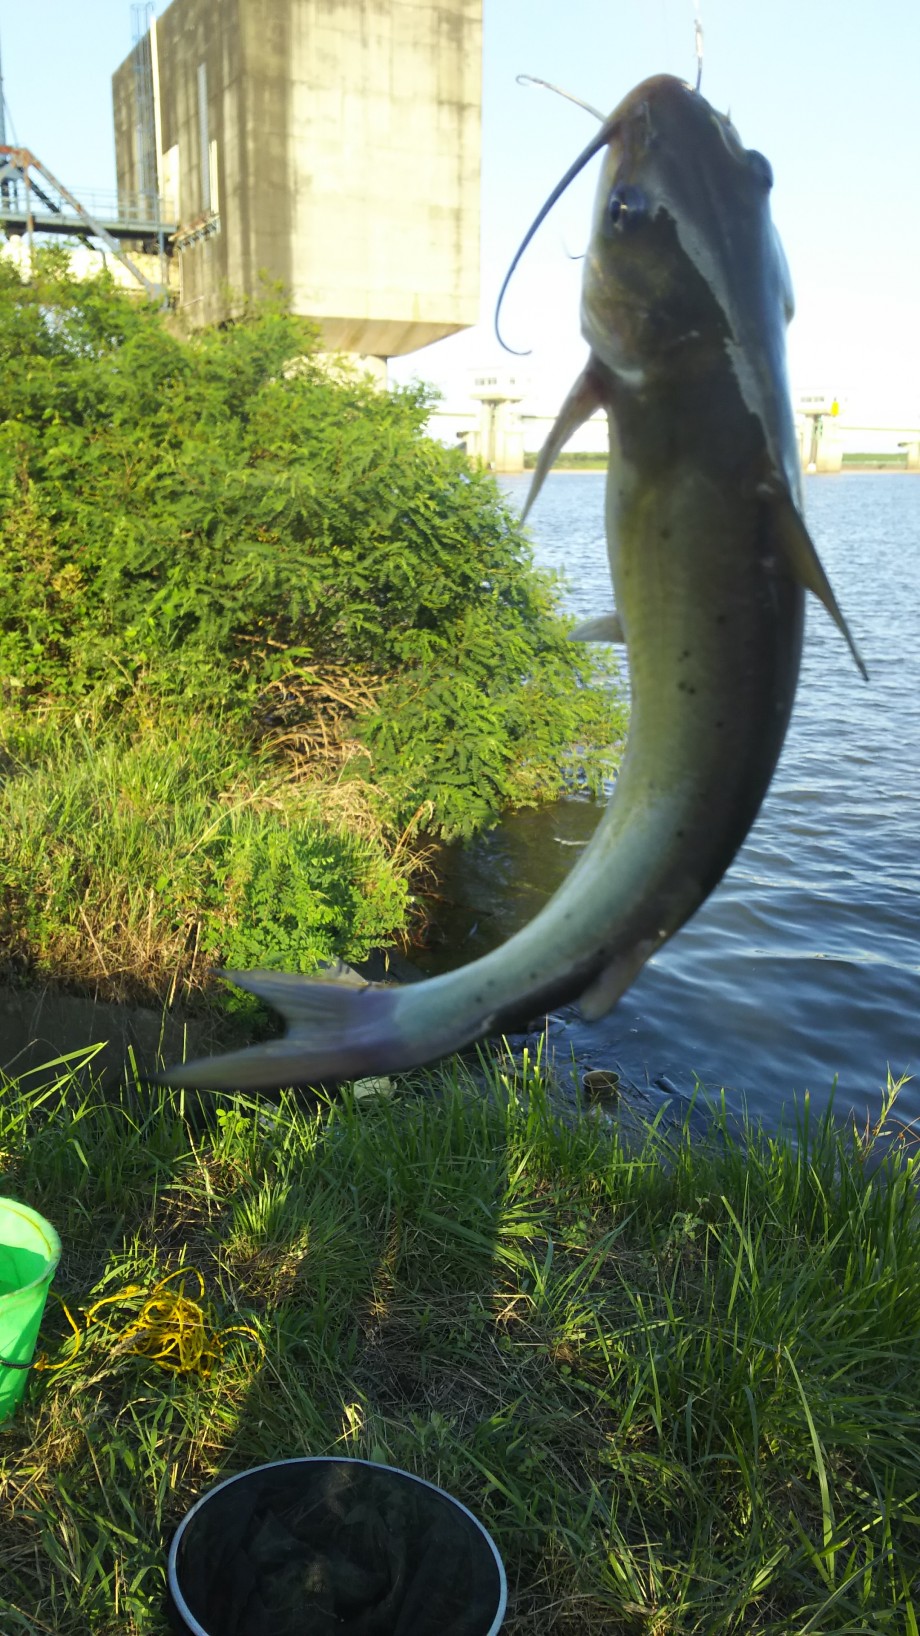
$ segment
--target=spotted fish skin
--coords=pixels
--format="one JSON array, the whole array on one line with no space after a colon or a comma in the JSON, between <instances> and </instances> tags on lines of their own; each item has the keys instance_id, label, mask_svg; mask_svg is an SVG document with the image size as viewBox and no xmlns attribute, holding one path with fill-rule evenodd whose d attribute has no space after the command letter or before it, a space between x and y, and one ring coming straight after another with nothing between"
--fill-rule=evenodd
<instances>
[{"instance_id":1,"label":"spotted fish skin","mask_svg":"<svg viewBox=\"0 0 920 1636\"><path fill-rule=\"evenodd\" d=\"M539 218L588 159L604 151L583 282L582 329L590 349L587 365L566 399L536 470L529 505L567 437L599 406L607 412L610 438L605 527L616 610L581 636L625 640L632 702L628 742L612 796L592 841L559 891L531 923L492 953L450 973L406 987L355 986L268 972L226 974L283 1013L287 1035L241 1052L184 1065L165 1077L176 1085L254 1089L347 1079L419 1066L573 1000L590 1019L609 1011L655 951L680 929L718 883L757 816L783 744L799 675L806 590L820 597L857 653L802 519L799 461L785 368L785 329L794 308L785 260L769 215L770 168L763 156L745 149L731 123L679 80L661 75L637 87L614 111L554 192Z\"/></svg>"}]
</instances>

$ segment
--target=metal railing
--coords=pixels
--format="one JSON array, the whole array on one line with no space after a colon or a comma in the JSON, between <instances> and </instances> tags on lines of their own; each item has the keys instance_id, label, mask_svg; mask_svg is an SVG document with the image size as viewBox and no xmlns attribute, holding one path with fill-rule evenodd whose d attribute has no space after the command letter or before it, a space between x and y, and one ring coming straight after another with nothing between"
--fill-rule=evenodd
<instances>
[{"instance_id":1,"label":"metal railing","mask_svg":"<svg viewBox=\"0 0 920 1636\"><path fill-rule=\"evenodd\" d=\"M66 188L35 155L26 149L4 145L0 149L0 221L8 230L23 232L31 245L34 234L47 232L62 233L101 240L108 250L121 261L152 298L164 298L165 286L147 278L122 249L119 239L156 240L164 251L167 239L176 232L177 222L163 218L154 198L150 215L132 215L130 197L115 195L115 213L98 214ZM152 197L148 194L137 197L149 206Z\"/></svg>"},{"instance_id":2,"label":"metal railing","mask_svg":"<svg viewBox=\"0 0 920 1636\"><path fill-rule=\"evenodd\" d=\"M34 215L74 215L73 201L77 199L86 215L103 224L128 224L145 228L153 223L169 235L175 232L178 219L173 201L157 197L157 193L78 187L65 191L55 184L48 173L26 149L0 148L0 218L25 214L30 204ZM28 178L26 170L34 165L39 173ZM26 165L17 163L18 156L28 156Z\"/></svg>"},{"instance_id":3,"label":"metal railing","mask_svg":"<svg viewBox=\"0 0 920 1636\"><path fill-rule=\"evenodd\" d=\"M71 191L89 215L104 223L121 221L135 223L162 222L166 225L174 224L177 219L175 208L170 200L161 199L154 193L111 190L74 186ZM0 185L4 213L25 210L27 202L24 178L20 174L7 177ZM59 195L56 199L50 186L45 186L44 190L53 200L53 207L56 213L69 213L69 208ZM36 199L33 203L37 209L49 208Z\"/></svg>"}]
</instances>

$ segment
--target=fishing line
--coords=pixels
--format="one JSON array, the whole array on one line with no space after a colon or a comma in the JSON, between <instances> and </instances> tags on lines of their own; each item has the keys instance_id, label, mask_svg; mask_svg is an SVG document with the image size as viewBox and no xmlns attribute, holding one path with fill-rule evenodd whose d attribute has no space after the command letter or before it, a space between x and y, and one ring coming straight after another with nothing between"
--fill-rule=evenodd
<instances>
[{"instance_id":1,"label":"fishing line","mask_svg":"<svg viewBox=\"0 0 920 1636\"><path fill-rule=\"evenodd\" d=\"M532 85L544 88L555 93L591 114L602 123L606 116L592 105L552 83L538 77L527 74L517 74L516 83L520 85Z\"/></svg>"},{"instance_id":2,"label":"fishing line","mask_svg":"<svg viewBox=\"0 0 920 1636\"><path fill-rule=\"evenodd\" d=\"M696 74L695 89L698 94L700 90L703 68L703 28L700 13L700 0L694 0L694 37L696 60Z\"/></svg>"}]
</instances>

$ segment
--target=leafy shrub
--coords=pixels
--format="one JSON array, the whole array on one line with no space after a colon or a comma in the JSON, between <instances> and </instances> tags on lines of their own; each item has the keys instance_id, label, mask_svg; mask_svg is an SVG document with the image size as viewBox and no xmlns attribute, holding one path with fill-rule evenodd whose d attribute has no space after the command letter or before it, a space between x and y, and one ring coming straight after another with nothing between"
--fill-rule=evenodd
<instances>
[{"instance_id":1,"label":"leafy shrub","mask_svg":"<svg viewBox=\"0 0 920 1636\"><path fill-rule=\"evenodd\" d=\"M403 925L407 889L373 844L348 833L314 822L260 824L233 838L222 871L231 890L221 917L212 917L213 936L220 942L223 962L230 967L274 966L305 973L338 956L361 960Z\"/></svg>"},{"instance_id":2,"label":"leafy shrub","mask_svg":"<svg viewBox=\"0 0 920 1636\"><path fill-rule=\"evenodd\" d=\"M376 781L400 824L426 804L434 831L464 835L493 820L505 805L559 793L573 742L594 779L620 727L618 703L585 650L565 642L549 580L533 569L525 536L489 479L422 434L430 400L418 389L382 393L360 376L332 376L317 361L311 328L268 302L233 326L184 339L157 313L119 292L107 279L75 282L59 251L49 251L30 286L0 262L0 674L11 698L103 702L123 712L139 690L179 711L218 715L256 740L291 722L290 701L310 699L310 683L333 668L367 685L378 703L346 724L368 753L349 773Z\"/></svg>"}]
</instances>

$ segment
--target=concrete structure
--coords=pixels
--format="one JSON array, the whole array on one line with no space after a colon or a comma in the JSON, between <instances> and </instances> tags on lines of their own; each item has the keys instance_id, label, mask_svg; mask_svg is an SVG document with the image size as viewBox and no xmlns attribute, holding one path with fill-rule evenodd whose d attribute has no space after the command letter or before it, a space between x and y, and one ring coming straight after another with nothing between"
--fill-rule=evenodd
<instances>
[{"instance_id":1,"label":"concrete structure","mask_svg":"<svg viewBox=\"0 0 920 1636\"><path fill-rule=\"evenodd\" d=\"M831 394L811 392L799 395L795 401L796 423L803 469L808 472L829 473L839 472L846 466L903 466L909 470L920 470L920 415L899 420L893 415L870 413Z\"/></svg>"},{"instance_id":2,"label":"concrete structure","mask_svg":"<svg viewBox=\"0 0 920 1636\"><path fill-rule=\"evenodd\" d=\"M500 367L475 371L469 393L475 401L466 406L439 405L432 413L427 426L428 434L449 445L460 443L470 457L497 472L512 473L521 471L539 453L555 422L557 413L538 409L529 398L530 384L525 378ZM599 409L573 433L565 452L596 457L599 463L606 462L608 451L608 431L606 413Z\"/></svg>"},{"instance_id":3,"label":"concrete structure","mask_svg":"<svg viewBox=\"0 0 920 1636\"><path fill-rule=\"evenodd\" d=\"M286 287L294 311L317 320L325 348L384 357L413 351L478 321L482 0L174 0L112 77L118 187L134 194L152 186L172 203L180 223L172 245L179 263L180 309L195 326L233 316L269 277Z\"/></svg>"},{"instance_id":4,"label":"concrete structure","mask_svg":"<svg viewBox=\"0 0 920 1636\"><path fill-rule=\"evenodd\" d=\"M461 443L470 455L497 471L518 472L539 453L554 425L557 413L531 397L528 382L500 368L476 372L470 391L471 402L437 406L428 423L429 434L448 444ZM897 419L895 414L850 405L832 394L810 393L795 399L795 422L803 471L826 473L873 467L920 471L920 416ZM564 451L604 463L608 455L607 415L599 409L575 430Z\"/></svg>"},{"instance_id":5,"label":"concrete structure","mask_svg":"<svg viewBox=\"0 0 920 1636\"><path fill-rule=\"evenodd\" d=\"M515 372L500 368L476 371L471 379L470 396L479 406L478 417L463 439L468 454L491 470L502 472L517 472L524 469L524 435L518 407L530 384Z\"/></svg>"}]
</instances>

